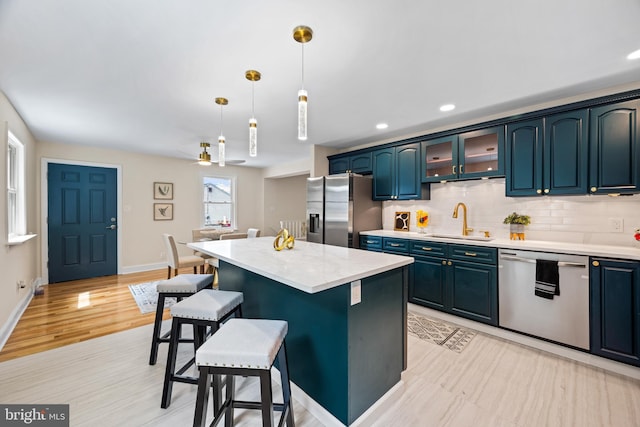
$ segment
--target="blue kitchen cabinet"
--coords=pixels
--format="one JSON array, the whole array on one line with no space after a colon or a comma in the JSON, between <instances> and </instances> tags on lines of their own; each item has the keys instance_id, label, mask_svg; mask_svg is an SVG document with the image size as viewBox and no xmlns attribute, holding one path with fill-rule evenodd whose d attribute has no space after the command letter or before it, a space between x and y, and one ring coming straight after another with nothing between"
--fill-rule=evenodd
<instances>
[{"instance_id":1,"label":"blue kitchen cabinet","mask_svg":"<svg viewBox=\"0 0 640 427\"><path fill-rule=\"evenodd\" d=\"M456 315L492 325L497 326L498 322L497 248L449 244L448 249L447 271L446 304L449 312Z\"/></svg>"},{"instance_id":2,"label":"blue kitchen cabinet","mask_svg":"<svg viewBox=\"0 0 640 427\"><path fill-rule=\"evenodd\" d=\"M334 157L333 156L329 158L329 174L354 173L365 175L372 173L372 152L365 152L349 155L345 155Z\"/></svg>"},{"instance_id":3,"label":"blue kitchen cabinet","mask_svg":"<svg viewBox=\"0 0 640 427\"><path fill-rule=\"evenodd\" d=\"M421 305L495 326L498 322L497 269L497 249L493 248L481 247L415 240L410 243L410 254L415 261L410 271L409 294L409 301Z\"/></svg>"},{"instance_id":4,"label":"blue kitchen cabinet","mask_svg":"<svg viewBox=\"0 0 640 427\"><path fill-rule=\"evenodd\" d=\"M389 253L393 253L401 255L409 255L409 250L410 240L405 239L385 237L382 241L382 248L383 252Z\"/></svg>"},{"instance_id":5,"label":"blue kitchen cabinet","mask_svg":"<svg viewBox=\"0 0 640 427\"><path fill-rule=\"evenodd\" d=\"M548 116L543 118L515 123L507 125L506 162L506 195L511 197L520 196L587 194L588 164L588 110L584 109Z\"/></svg>"},{"instance_id":6,"label":"blue kitchen cabinet","mask_svg":"<svg viewBox=\"0 0 640 427\"><path fill-rule=\"evenodd\" d=\"M382 252L382 237L376 236L364 235L360 234L359 238L360 248L361 249L379 252Z\"/></svg>"},{"instance_id":7,"label":"blue kitchen cabinet","mask_svg":"<svg viewBox=\"0 0 640 427\"><path fill-rule=\"evenodd\" d=\"M416 240L410 242L410 255L414 257L414 261L413 268L410 272L409 291L409 301L421 305L443 311L446 311L445 302L445 295L447 262L446 258L447 250L447 245L443 243Z\"/></svg>"},{"instance_id":8,"label":"blue kitchen cabinet","mask_svg":"<svg viewBox=\"0 0 640 427\"><path fill-rule=\"evenodd\" d=\"M496 176L504 176L504 126L496 126L428 140L422 142L422 182L437 182L451 180L457 180Z\"/></svg>"},{"instance_id":9,"label":"blue kitchen cabinet","mask_svg":"<svg viewBox=\"0 0 640 427\"><path fill-rule=\"evenodd\" d=\"M424 158L422 164L422 182L439 182L445 180L454 180L458 178L457 168L458 160L458 134L429 140L421 142L422 148L422 155Z\"/></svg>"},{"instance_id":10,"label":"blue kitchen cabinet","mask_svg":"<svg viewBox=\"0 0 640 427\"><path fill-rule=\"evenodd\" d=\"M636 261L592 258L590 269L590 345L592 353L604 357L640 367L640 262Z\"/></svg>"},{"instance_id":11,"label":"blue kitchen cabinet","mask_svg":"<svg viewBox=\"0 0 640 427\"><path fill-rule=\"evenodd\" d=\"M428 198L428 187L422 184L420 178L420 144L416 142L377 150L373 152L373 200L411 200Z\"/></svg>"},{"instance_id":12,"label":"blue kitchen cabinet","mask_svg":"<svg viewBox=\"0 0 640 427\"><path fill-rule=\"evenodd\" d=\"M635 193L640 191L640 149L638 145L640 141L640 99L592 108L590 112L590 155L589 192L593 194L622 193Z\"/></svg>"}]
</instances>

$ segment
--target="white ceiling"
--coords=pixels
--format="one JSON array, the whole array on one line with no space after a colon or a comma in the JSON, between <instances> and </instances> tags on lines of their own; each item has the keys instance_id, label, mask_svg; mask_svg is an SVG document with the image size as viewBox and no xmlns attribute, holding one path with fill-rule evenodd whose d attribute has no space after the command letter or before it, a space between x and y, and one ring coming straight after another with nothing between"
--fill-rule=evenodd
<instances>
[{"instance_id":1,"label":"white ceiling","mask_svg":"<svg viewBox=\"0 0 640 427\"><path fill-rule=\"evenodd\" d=\"M216 142L220 129L220 107L212 101L216 96L230 99L223 113L223 132L227 139L227 159L246 160L245 165L261 167L309 156L311 144L344 148L446 125L539 102L544 102L621 84L640 82L640 60L628 61L625 55L640 48L640 0L492 0L478 1L414 0L261 0L0 0L0 88L9 98L37 139L74 144L93 145L186 158L196 158L201 140ZM297 92L301 84L301 45L292 40L292 29L299 24L312 27L315 38L305 46L305 87L309 93L309 140L303 144L296 139ZM247 69L258 69L263 79L255 84L255 108L259 126L259 157L248 157L248 120L251 116L251 83L243 77ZM458 108L443 114L438 106L453 102ZM384 121L390 125L386 131L375 130L375 124Z\"/></svg>"}]
</instances>

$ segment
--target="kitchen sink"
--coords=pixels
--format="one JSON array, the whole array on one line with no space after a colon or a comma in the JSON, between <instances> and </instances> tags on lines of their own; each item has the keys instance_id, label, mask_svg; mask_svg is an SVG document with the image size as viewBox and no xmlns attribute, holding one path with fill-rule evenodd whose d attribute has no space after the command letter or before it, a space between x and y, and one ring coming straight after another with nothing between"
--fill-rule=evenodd
<instances>
[{"instance_id":1,"label":"kitchen sink","mask_svg":"<svg viewBox=\"0 0 640 427\"><path fill-rule=\"evenodd\" d=\"M444 238L461 240L482 241L490 241L494 239L495 238L490 237L476 236L467 236L451 234L430 234L426 236L438 238Z\"/></svg>"}]
</instances>

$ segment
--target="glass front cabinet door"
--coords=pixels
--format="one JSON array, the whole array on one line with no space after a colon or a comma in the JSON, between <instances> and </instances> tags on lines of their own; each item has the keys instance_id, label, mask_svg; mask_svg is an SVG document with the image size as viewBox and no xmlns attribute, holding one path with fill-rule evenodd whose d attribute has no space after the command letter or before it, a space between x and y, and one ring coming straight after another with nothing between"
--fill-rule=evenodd
<instances>
[{"instance_id":1,"label":"glass front cabinet door","mask_svg":"<svg viewBox=\"0 0 640 427\"><path fill-rule=\"evenodd\" d=\"M422 177L422 182L436 182L461 179L469 179L494 176L504 176L504 126L497 126L424 141L422 145L423 164Z\"/></svg>"}]
</instances>

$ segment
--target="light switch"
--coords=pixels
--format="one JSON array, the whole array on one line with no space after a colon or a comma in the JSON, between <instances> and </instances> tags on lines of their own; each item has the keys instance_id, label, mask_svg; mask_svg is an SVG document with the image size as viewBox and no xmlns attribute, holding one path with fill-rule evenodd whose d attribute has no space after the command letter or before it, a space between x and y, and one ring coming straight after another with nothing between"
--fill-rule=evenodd
<instances>
[{"instance_id":1,"label":"light switch","mask_svg":"<svg viewBox=\"0 0 640 427\"><path fill-rule=\"evenodd\" d=\"M361 280L357 280L352 282L351 283L351 305L353 305L357 304L361 302Z\"/></svg>"}]
</instances>

